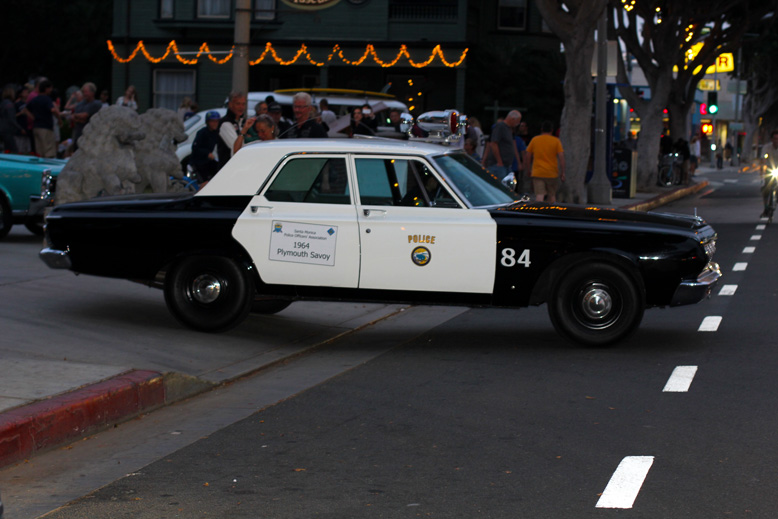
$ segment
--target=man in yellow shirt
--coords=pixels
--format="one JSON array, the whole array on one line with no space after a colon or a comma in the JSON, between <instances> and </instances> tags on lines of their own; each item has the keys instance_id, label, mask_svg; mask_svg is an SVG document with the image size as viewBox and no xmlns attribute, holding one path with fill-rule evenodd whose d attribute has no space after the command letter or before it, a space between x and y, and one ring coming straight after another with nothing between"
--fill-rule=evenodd
<instances>
[{"instance_id":1,"label":"man in yellow shirt","mask_svg":"<svg viewBox=\"0 0 778 519\"><path fill-rule=\"evenodd\" d=\"M561 182L565 182L565 167L564 154L561 142L558 138L552 135L553 125L550 121L544 121L541 125L541 135L534 137L530 142L526 151L526 159L531 175L533 186L537 201L547 201L552 203L556 202L556 194Z\"/></svg>"}]
</instances>

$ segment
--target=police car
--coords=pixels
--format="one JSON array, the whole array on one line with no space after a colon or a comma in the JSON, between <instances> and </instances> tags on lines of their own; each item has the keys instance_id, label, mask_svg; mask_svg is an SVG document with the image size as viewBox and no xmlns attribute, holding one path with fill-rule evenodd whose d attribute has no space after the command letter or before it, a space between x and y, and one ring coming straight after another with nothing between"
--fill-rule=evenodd
<instances>
[{"instance_id":1,"label":"police car","mask_svg":"<svg viewBox=\"0 0 778 519\"><path fill-rule=\"evenodd\" d=\"M188 327L209 332L224 331L241 323L251 311L276 312L296 300L347 300L508 307L547 304L552 323L563 336L582 345L607 345L625 338L639 326L645 308L697 303L707 296L722 274L712 259L717 233L700 218L535 202L519 197L459 149L445 144L461 139L465 119L454 112L439 112L420 118L419 125L440 143L376 139L324 139L267 141L243 147L207 186L195 194L167 194L104 198L56 206L47 217L47 246L40 257L52 268L67 268L73 272L141 281L162 288L171 315Z\"/></svg>"}]
</instances>

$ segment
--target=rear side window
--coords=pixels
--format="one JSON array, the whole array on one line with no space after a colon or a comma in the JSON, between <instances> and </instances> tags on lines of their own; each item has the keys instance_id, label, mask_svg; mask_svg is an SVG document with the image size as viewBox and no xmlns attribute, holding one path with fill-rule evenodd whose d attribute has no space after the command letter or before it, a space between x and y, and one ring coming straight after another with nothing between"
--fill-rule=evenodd
<instances>
[{"instance_id":1,"label":"rear side window","mask_svg":"<svg viewBox=\"0 0 778 519\"><path fill-rule=\"evenodd\" d=\"M351 202L345 158L331 158L311 157L309 158L296 158L289 161L284 165L265 193L265 197L270 201L308 203L339 204L350 204Z\"/></svg>"}]
</instances>

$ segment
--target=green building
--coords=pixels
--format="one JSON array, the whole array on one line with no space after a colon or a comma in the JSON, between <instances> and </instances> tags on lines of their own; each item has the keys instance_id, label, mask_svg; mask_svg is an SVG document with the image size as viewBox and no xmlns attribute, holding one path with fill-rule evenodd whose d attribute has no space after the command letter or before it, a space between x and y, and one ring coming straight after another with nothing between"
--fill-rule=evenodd
<instances>
[{"instance_id":1,"label":"green building","mask_svg":"<svg viewBox=\"0 0 778 519\"><path fill-rule=\"evenodd\" d=\"M249 91L322 87L377 91L387 91L406 103L414 113L434 109L456 108L491 118L493 111L486 108L495 106L501 115L509 108L531 106L531 100L522 99L521 87L536 81L539 71L522 69L523 58L547 56L546 62L558 60L559 42L545 27L537 10L530 0L426 0L250 0L250 33L248 42ZM185 97L195 100L201 110L222 105L232 87L236 0L114 0L112 37L108 45L114 57L112 74L113 100L120 96L130 83L138 89L140 111L153 107L177 108Z\"/></svg>"}]
</instances>

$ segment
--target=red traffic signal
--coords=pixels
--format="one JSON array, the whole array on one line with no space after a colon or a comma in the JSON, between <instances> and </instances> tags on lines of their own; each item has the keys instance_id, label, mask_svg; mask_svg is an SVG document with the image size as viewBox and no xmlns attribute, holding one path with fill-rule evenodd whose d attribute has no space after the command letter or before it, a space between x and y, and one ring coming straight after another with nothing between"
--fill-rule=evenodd
<instances>
[{"instance_id":1,"label":"red traffic signal","mask_svg":"<svg viewBox=\"0 0 778 519\"><path fill-rule=\"evenodd\" d=\"M703 103L701 103L699 109L699 113L702 115L707 115L708 113L708 109L707 104Z\"/></svg>"}]
</instances>

